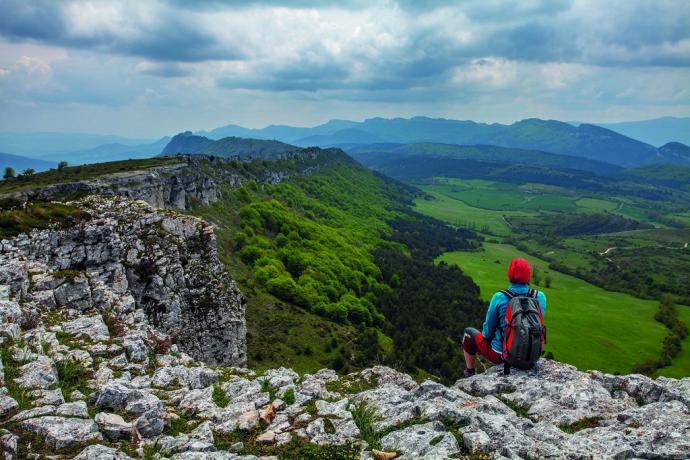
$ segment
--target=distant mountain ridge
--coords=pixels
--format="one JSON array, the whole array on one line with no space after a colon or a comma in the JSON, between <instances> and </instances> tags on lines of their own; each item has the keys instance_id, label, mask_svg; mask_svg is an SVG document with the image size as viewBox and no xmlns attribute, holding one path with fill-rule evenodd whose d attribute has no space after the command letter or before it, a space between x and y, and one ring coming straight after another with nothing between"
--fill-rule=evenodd
<instances>
[{"instance_id":1,"label":"distant mountain ridge","mask_svg":"<svg viewBox=\"0 0 690 460\"><path fill-rule=\"evenodd\" d=\"M56 166L57 163L36 159L5 153L0 153L0 173L1 175L5 168L10 167L14 169L16 173L21 173L24 169L31 168L38 172L43 171Z\"/></svg>"},{"instance_id":2,"label":"distant mountain ridge","mask_svg":"<svg viewBox=\"0 0 690 460\"><path fill-rule=\"evenodd\" d=\"M154 140L144 139L128 138L124 136L83 133L39 132L0 132L0 151L11 152L24 156L41 158L48 155L59 154L91 149L107 144L120 144L132 146L150 143Z\"/></svg>"},{"instance_id":3,"label":"distant mountain ridge","mask_svg":"<svg viewBox=\"0 0 690 460\"><path fill-rule=\"evenodd\" d=\"M187 153L213 155L223 157L230 157L234 156L258 158L275 158L277 155L301 149L299 147L272 140L249 139L237 137L228 137L217 140L213 140L206 137L195 135L188 131L174 136L161 152L159 156L173 155L180 153Z\"/></svg>"},{"instance_id":4,"label":"distant mountain ridge","mask_svg":"<svg viewBox=\"0 0 690 460\"><path fill-rule=\"evenodd\" d=\"M492 145L541 151L587 158L626 167L632 167L661 162L690 164L690 157L677 154L677 148L669 152L602 127L589 124L574 125L554 120L526 119L509 125L480 123L469 121L415 117L410 119L398 118L373 118L360 122L336 120L311 128L280 126L271 126L261 129L248 129L234 125L218 128L209 132L208 137L222 135L249 136L258 139L273 139L301 146L315 145L321 147L378 143L399 143L403 144L427 142L466 145Z\"/></svg>"},{"instance_id":5,"label":"distant mountain ridge","mask_svg":"<svg viewBox=\"0 0 690 460\"><path fill-rule=\"evenodd\" d=\"M681 142L685 144L690 144L690 117L662 117L654 119L637 121L610 123L592 123L597 125L617 132L624 135L650 144L655 146L659 146L672 142Z\"/></svg>"},{"instance_id":6,"label":"distant mountain ridge","mask_svg":"<svg viewBox=\"0 0 690 460\"><path fill-rule=\"evenodd\" d=\"M106 144L88 149L64 153L60 155L60 159L67 161L71 164L82 164L133 159L149 158L158 155L170 141L171 137L164 137L152 143L137 145L127 145L119 143Z\"/></svg>"},{"instance_id":7,"label":"distant mountain ridge","mask_svg":"<svg viewBox=\"0 0 690 460\"><path fill-rule=\"evenodd\" d=\"M532 165L561 169L572 169L596 173L602 175L614 175L622 171L622 167L600 161L567 155L556 154L534 150L483 145L468 146L434 143L419 143L417 144L377 144L345 148L344 150L356 160L368 167L374 167L404 156L424 156L430 159L437 158L445 158L486 161L494 161L516 165L516 174L520 173L520 168Z\"/></svg>"}]
</instances>

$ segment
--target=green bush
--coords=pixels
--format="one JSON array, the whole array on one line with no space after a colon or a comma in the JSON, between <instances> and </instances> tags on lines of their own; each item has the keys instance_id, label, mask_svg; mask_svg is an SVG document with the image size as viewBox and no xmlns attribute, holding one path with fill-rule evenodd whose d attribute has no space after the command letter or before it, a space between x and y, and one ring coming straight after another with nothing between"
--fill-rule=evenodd
<instances>
[{"instance_id":1,"label":"green bush","mask_svg":"<svg viewBox=\"0 0 690 460\"><path fill-rule=\"evenodd\" d=\"M217 406L221 408L225 408L230 402L230 399L220 385L218 384L213 386L212 399Z\"/></svg>"}]
</instances>

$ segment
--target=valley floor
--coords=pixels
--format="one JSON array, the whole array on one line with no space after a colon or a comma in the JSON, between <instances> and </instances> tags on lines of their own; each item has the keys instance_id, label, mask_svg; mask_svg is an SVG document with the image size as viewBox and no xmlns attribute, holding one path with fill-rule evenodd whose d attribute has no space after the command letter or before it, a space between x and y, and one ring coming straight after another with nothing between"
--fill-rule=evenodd
<instances>
[{"instance_id":1,"label":"valley floor","mask_svg":"<svg viewBox=\"0 0 690 460\"><path fill-rule=\"evenodd\" d=\"M559 238L550 243L546 239L526 238L518 239L521 250L511 244L519 235L510 220L526 217L536 217L559 210L580 213L605 212L634 217L643 222L650 222L645 209L625 198L604 199L593 197L582 197L566 189L524 185L510 190L506 184L484 181L435 178L418 185L429 195L415 201L417 211L459 227L469 227L483 234L488 241L479 252L447 252L436 260L458 266L480 286L482 298L488 301L495 291L506 287L507 264L513 257L525 257L540 269L542 279L539 286L547 295L549 303L546 320L549 328L547 351L552 352L556 359L575 365L581 370L594 369L615 373L629 373L634 365L660 358L661 344L669 330L654 319L658 306L658 300L648 300L628 294L622 279L614 279L616 292L595 285L582 278L602 276L607 260L619 265L640 259L645 265L639 268L653 279L639 281L641 293L651 283L664 282L673 286L682 285L686 256L684 243L690 235L686 228L677 230L660 228L600 236ZM682 351L673 360L672 365L658 370L657 375L673 377L686 377L690 375L690 338L684 338ZM677 305L679 321L690 324L690 307ZM553 262L568 268L570 275L549 268ZM551 277L551 287L545 287L546 276Z\"/></svg>"}]
</instances>

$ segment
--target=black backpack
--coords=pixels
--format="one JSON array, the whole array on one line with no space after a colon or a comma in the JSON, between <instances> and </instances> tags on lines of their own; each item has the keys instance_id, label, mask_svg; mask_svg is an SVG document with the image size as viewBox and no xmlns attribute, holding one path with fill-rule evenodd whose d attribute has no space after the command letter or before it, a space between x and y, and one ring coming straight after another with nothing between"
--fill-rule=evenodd
<instances>
[{"instance_id":1,"label":"black backpack","mask_svg":"<svg viewBox=\"0 0 690 460\"><path fill-rule=\"evenodd\" d=\"M508 290L500 291L509 298L505 316L505 330L501 331L502 335L504 371L506 375L510 373L510 366L525 370L532 369L542 353L543 346L546 342L546 329L543 319L542 310L537 298L538 291L530 289L527 294L520 295Z\"/></svg>"}]
</instances>

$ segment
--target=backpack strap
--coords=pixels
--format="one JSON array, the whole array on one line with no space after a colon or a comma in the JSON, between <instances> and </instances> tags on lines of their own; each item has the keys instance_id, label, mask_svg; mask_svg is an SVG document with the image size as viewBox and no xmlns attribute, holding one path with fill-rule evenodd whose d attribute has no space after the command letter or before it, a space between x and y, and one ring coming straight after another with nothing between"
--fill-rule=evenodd
<instances>
[{"instance_id":1,"label":"backpack strap","mask_svg":"<svg viewBox=\"0 0 690 460\"><path fill-rule=\"evenodd\" d=\"M536 299L538 298L538 291L530 288L527 295L529 297Z\"/></svg>"},{"instance_id":2,"label":"backpack strap","mask_svg":"<svg viewBox=\"0 0 690 460\"><path fill-rule=\"evenodd\" d=\"M508 289L504 290L499 291L504 294L508 299L509 301L513 299L516 295L515 293Z\"/></svg>"}]
</instances>

